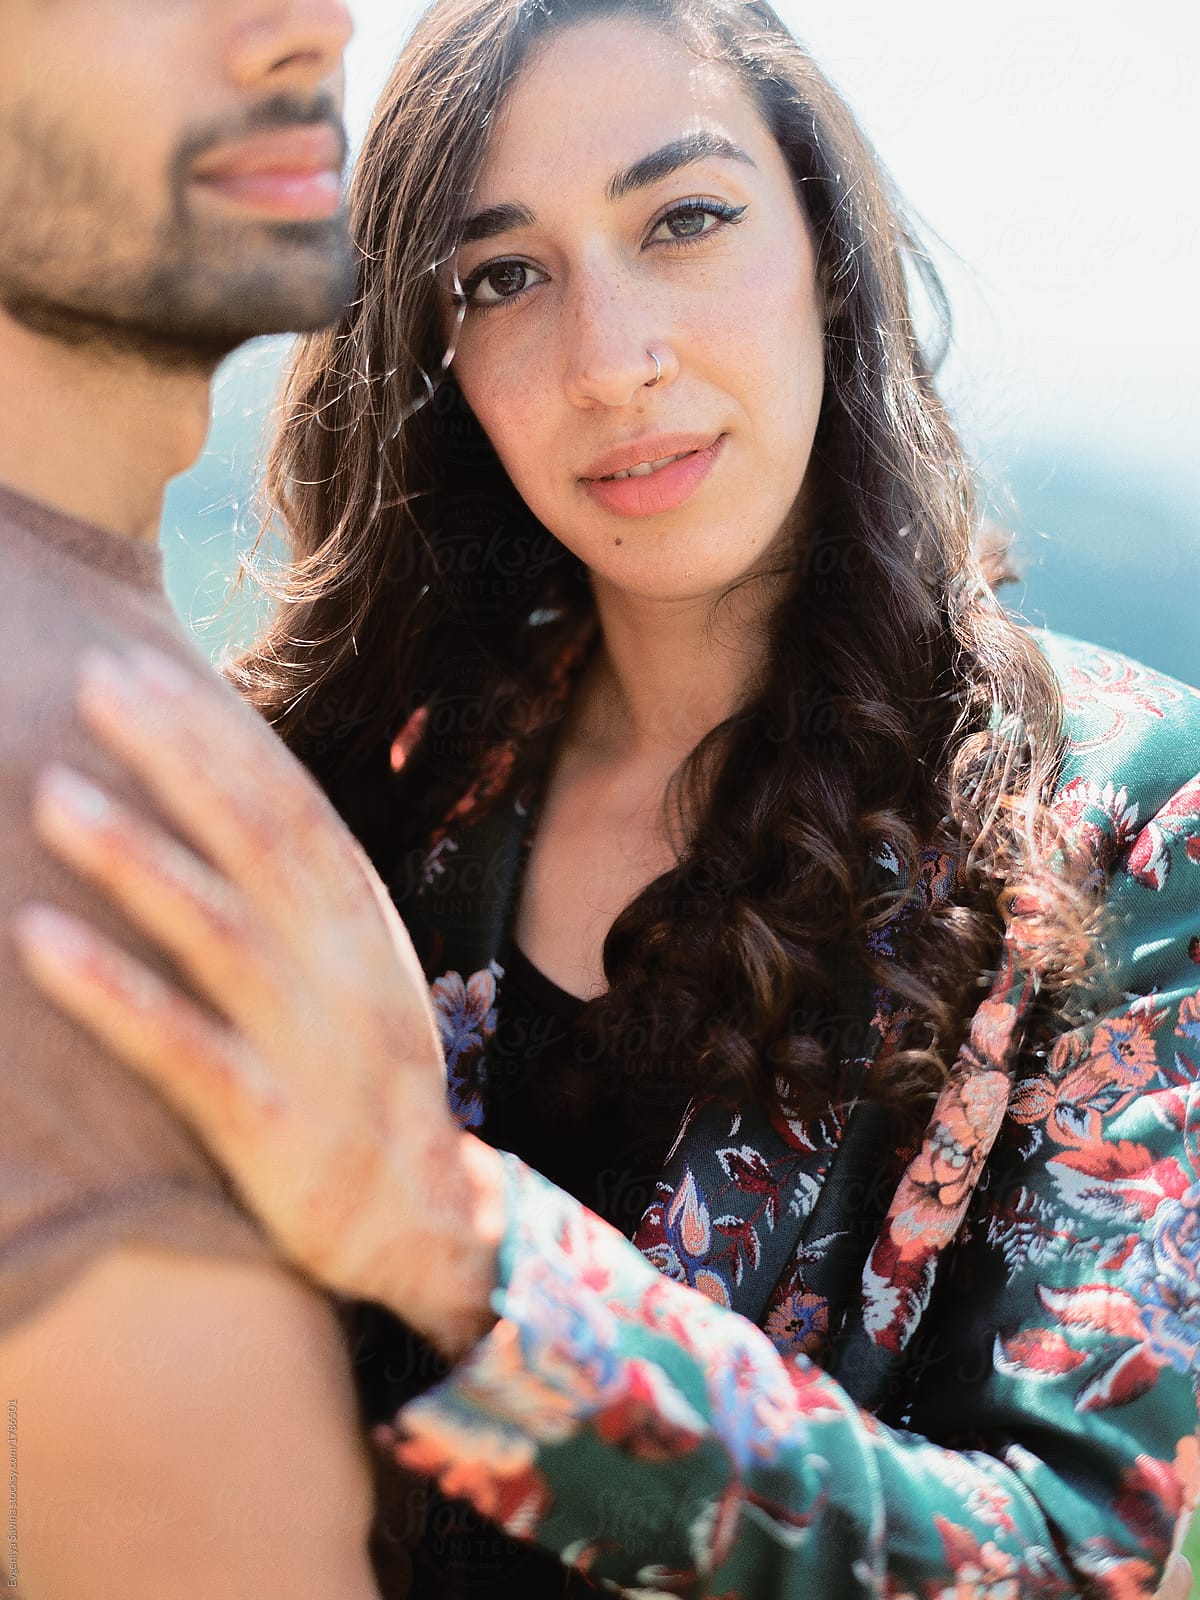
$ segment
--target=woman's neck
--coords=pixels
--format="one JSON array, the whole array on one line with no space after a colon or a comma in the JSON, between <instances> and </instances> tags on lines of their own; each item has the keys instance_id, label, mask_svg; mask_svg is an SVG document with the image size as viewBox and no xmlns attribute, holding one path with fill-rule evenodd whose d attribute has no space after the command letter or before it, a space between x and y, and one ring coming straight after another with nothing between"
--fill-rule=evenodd
<instances>
[{"instance_id":1,"label":"woman's neck","mask_svg":"<svg viewBox=\"0 0 1200 1600\"><path fill-rule=\"evenodd\" d=\"M578 691L572 717L571 743L589 748L598 756L634 767L659 766L672 771L710 732L743 704L761 675L767 656L766 603L763 584L748 584L715 608L711 601L667 602L644 600L594 584L601 643Z\"/></svg>"}]
</instances>

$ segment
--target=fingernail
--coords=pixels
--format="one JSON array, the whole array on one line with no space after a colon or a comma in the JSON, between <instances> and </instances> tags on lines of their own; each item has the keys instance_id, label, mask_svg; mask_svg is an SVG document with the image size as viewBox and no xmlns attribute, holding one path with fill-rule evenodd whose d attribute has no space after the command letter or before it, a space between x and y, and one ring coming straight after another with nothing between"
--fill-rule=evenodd
<instances>
[{"instance_id":1,"label":"fingernail","mask_svg":"<svg viewBox=\"0 0 1200 1600\"><path fill-rule=\"evenodd\" d=\"M73 919L52 906L42 903L29 903L18 907L12 917L13 930L20 944L48 950L68 958L80 958L90 950L87 938L82 927Z\"/></svg>"},{"instance_id":2,"label":"fingernail","mask_svg":"<svg viewBox=\"0 0 1200 1600\"><path fill-rule=\"evenodd\" d=\"M135 707L138 699L137 688L128 665L109 652L89 649L81 658L79 670L80 682L85 696L91 691L99 690L103 700L113 702L124 709Z\"/></svg>"},{"instance_id":3,"label":"fingernail","mask_svg":"<svg viewBox=\"0 0 1200 1600\"><path fill-rule=\"evenodd\" d=\"M139 682L161 699L173 702L183 699L192 687L193 679L179 664L159 651L144 646L140 646L131 652L130 660Z\"/></svg>"},{"instance_id":4,"label":"fingernail","mask_svg":"<svg viewBox=\"0 0 1200 1600\"><path fill-rule=\"evenodd\" d=\"M71 769L56 765L46 769L37 780L36 793L37 801L47 801L69 814L73 821L86 828L98 828L110 820L113 810L110 800L104 793Z\"/></svg>"}]
</instances>

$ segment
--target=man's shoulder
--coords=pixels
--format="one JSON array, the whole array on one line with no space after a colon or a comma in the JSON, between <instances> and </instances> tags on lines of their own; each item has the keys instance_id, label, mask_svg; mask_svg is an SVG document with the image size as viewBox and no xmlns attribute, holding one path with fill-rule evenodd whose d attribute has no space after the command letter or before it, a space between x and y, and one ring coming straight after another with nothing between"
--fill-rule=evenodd
<instances>
[{"instance_id":1,"label":"man's shoulder","mask_svg":"<svg viewBox=\"0 0 1200 1600\"><path fill-rule=\"evenodd\" d=\"M249 1261L270 1259L272 1253L259 1225L234 1201L224 1177L192 1132L159 1095L57 1009L33 985L18 959L9 924L16 906L42 900L86 921L132 956L187 988L186 981L99 892L43 847L33 825L34 784L48 763L67 764L120 801L153 811L146 793L116 759L91 738L74 711L80 663L88 647L124 648L146 642L202 665L164 603L150 616L117 597L68 590L60 597L50 561L42 569L35 556L0 587L0 991L0 1320L0 1330L24 1319L97 1257L128 1241L169 1246L193 1255Z\"/></svg>"},{"instance_id":2,"label":"man's shoulder","mask_svg":"<svg viewBox=\"0 0 1200 1600\"><path fill-rule=\"evenodd\" d=\"M0 782L8 782L32 761L37 763L79 739L73 711L81 661L89 650L100 648L119 652L137 644L151 644L202 671L205 665L161 590L139 588L72 562L65 573L57 549L40 549L35 540L0 522L0 715Z\"/></svg>"},{"instance_id":3,"label":"man's shoulder","mask_svg":"<svg viewBox=\"0 0 1200 1600\"><path fill-rule=\"evenodd\" d=\"M1073 783L1110 784L1138 798L1143 816L1151 815L1200 771L1200 691L1115 650L1043 630L1034 635L1058 678L1063 699L1065 746L1059 789Z\"/></svg>"}]
</instances>

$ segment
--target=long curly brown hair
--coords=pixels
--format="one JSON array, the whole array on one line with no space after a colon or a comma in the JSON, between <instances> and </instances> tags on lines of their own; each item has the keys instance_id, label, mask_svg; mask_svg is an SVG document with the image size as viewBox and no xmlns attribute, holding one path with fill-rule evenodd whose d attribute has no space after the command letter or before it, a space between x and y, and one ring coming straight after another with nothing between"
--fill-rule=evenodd
<instances>
[{"instance_id":1,"label":"long curly brown hair","mask_svg":"<svg viewBox=\"0 0 1200 1600\"><path fill-rule=\"evenodd\" d=\"M647 886L615 919L603 951L609 993L590 1003L576 1027L580 1062L622 1062L631 1117L645 1116L655 1081L682 1093L767 1094L775 1084L798 1113L826 1107L861 1036L840 1025L885 981L909 1018L873 1070L874 1088L919 1120L947 1076L1018 904L1045 980L1072 978L1085 946L1083 905L1061 860L1048 865L1045 804L1060 761L1061 707L1054 676L1036 647L998 605L977 555L973 480L914 328L906 271L915 271L944 320L945 300L876 158L841 99L767 4L725 0L436 0L402 52L365 141L351 192L352 231L361 255L356 298L336 326L302 341L291 372L267 490L294 557L273 583L279 605L272 627L234 670L239 685L316 775L387 876L478 773L491 748L516 736L531 764L544 763L553 729L535 715L551 668L594 611L585 573L522 505L446 368L438 279L453 254L495 113L531 53L551 30L611 13L650 23L737 72L783 150L815 240L827 316L826 390L806 492L813 512L770 626L766 685L694 750L671 789L675 817L688 819L677 866ZM891 850L912 892L929 846L952 858L959 884L948 902L911 919L902 959L885 959L880 936L904 898L873 864ZM399 775L388 760L397 730L425 705L424 744Z\"/></svg>"}]
</instances>

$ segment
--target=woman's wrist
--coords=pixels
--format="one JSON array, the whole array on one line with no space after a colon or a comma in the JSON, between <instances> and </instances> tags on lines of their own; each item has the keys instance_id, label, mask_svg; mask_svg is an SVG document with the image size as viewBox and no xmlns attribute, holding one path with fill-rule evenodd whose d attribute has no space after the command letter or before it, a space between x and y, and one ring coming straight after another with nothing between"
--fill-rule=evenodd
<instances>
[{"instance_id":1,"label":"woman's wrist","mask_svg":"<svg viewBox=\"0 0 1200 1600\"><path fill-rule=\"evenodd\" d=\"M499 1250L507 1227L507 1178L500 1154L474 1136L456 1131L445 1147L431 1153L420 1191L421 1220L408 1243L399 1242L406 1263L402 1281L394 1284L387 1296L390 1307L449 1360L460 1359L497 1321L491 1298L497 1283Z\"/></svg>"}]
</instances>

